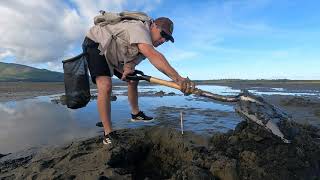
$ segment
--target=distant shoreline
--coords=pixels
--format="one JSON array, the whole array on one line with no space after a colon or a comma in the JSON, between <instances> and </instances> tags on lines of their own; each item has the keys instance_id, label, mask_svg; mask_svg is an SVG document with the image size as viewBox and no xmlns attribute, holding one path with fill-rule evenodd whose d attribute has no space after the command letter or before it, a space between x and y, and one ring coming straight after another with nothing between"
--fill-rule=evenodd
<instances>
[{"instance_id":1,"label":"distant shoreline","mask_svg":"<svg viewBox=\"0 0 320 180\"><path fill-rule=\"evenodd\" d=\"M42 96L63 93L65 92L63 82L0 82L0 102L5 102L9 101L20 100L34 97L38 96ZM235 89L244 89L254 87L277 88L284 88L290 90L313 90L320 91L320 80L258 80L202 80L200 81L196 81L196 85L215 85L228 86ZM121 82L117 81L112 85L126 85L125 82ZM140 81L140 85L154 85L147 82ZM96 88L95 84L90 84L90 88Z\"/></svg>"}]
</instances>

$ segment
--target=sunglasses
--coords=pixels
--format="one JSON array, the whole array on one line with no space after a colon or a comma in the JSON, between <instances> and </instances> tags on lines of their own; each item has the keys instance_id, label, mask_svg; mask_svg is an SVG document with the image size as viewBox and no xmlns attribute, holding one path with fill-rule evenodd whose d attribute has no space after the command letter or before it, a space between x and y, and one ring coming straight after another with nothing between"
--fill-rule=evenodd
<instances>
[{"instance_id":1,"label":"sunglasses","mask_svg":"<svg viewBox=\"0 0 320 180\"><path fill-rule=\"evenodd\" d=\"M171 38L171 36L167 34L167 33L162 30L160 32L161 37L162 37L167 41L169 41Z\"/></svg>"}]
</instances>

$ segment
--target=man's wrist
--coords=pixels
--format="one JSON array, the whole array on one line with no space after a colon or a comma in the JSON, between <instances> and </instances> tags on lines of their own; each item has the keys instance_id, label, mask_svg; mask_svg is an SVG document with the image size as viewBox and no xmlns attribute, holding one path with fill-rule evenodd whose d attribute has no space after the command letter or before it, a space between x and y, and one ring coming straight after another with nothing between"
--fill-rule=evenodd
<instances>
[{"instance_id":1,"label":"man's wrist","mask_svg":"<svg viewBox=\"0 0 320 180\"><path fill-rule=\"evenodd\" d=\"M184 78L180 77L182 76L176 76L178 77L174 77L172 80L177 83L181 82L181 80L182 82Z\"/></svg>"}]
</instances>

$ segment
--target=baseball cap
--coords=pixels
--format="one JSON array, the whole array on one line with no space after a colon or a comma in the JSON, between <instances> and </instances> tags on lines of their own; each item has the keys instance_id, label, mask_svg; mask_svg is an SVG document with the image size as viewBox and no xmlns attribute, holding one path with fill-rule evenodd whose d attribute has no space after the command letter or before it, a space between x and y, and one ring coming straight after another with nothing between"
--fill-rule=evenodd
<instances>
[{"instance_id":1,"label":"baseball cap","mask_svg":"<svg viewBox=\"0 0 320 180\"><path fill-rule=\"evenodd\" d=\"M172 42L174 42L174 38L172 37L173 29L174 25L173 27L173 22L168 18L164 17L160 17L154 20L154 21L157 26L164 32L166 37L164 37Z\"/></svg>"}]
</instances>

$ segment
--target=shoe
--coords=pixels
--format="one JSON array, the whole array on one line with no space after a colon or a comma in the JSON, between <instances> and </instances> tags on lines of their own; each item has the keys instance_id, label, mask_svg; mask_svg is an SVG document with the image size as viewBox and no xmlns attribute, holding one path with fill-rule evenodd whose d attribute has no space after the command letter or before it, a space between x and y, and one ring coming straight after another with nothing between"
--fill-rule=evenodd
<instances>
[{"instance_id":1,"label":"shoe","mask_svg":"<svg viewBox=\"0 0 320 180\"><path fill-rule=\"evenodd\" d=\"M103 127L103 126L102 122L97 122L96 125L98 127Z\"/></svg>"},{"instance_id":2,"label":"shoe","mask_svg":"<svg viewBox=\"0 0 320 180\"><path fill-rule=\"evenodd\" d=\"M116 135L114 131L113 131L108 134L106 135L104 132L103 144L106 145L111 146L115 143Z\"/></svg>"},{"instance_id":3,"label":"shoe","mask_svg":"<svg viewBox=\"0 0 320 180\"><path fill-rule=\"evenodd\" d=\"M132 118L131 117L131 121L136 122L151 122L153 121L153 117L146 116L144 113L145 112L139 111L139 113L135 115L131 114Z\"/></svg>"}]
</instances>

